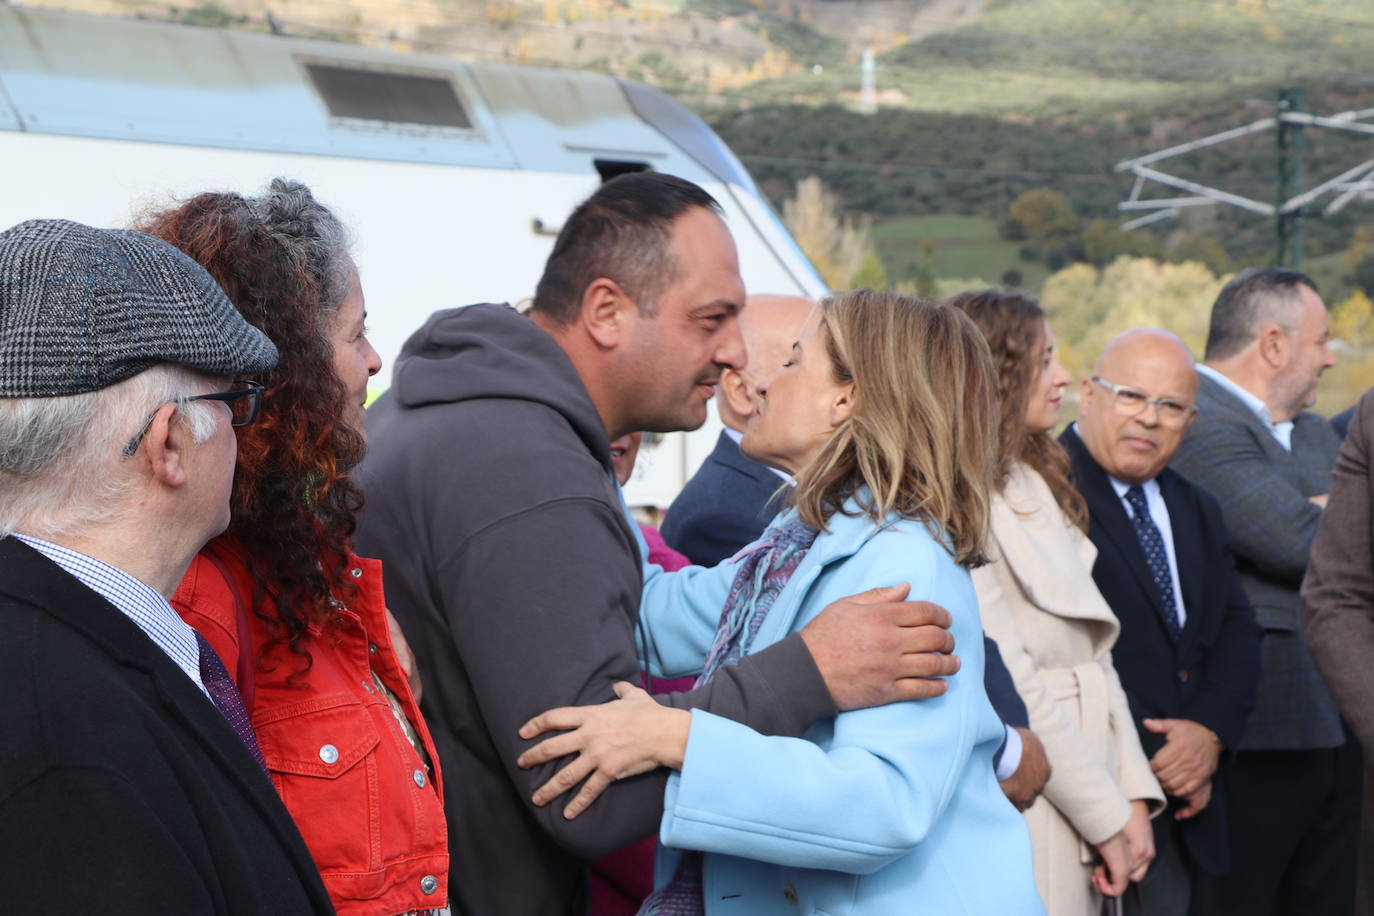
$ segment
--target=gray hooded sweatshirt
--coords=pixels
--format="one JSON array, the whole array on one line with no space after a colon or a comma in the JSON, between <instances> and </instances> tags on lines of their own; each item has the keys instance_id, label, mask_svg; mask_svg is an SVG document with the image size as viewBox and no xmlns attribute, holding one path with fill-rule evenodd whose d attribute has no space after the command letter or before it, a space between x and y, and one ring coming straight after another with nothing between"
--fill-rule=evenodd
<instances>
[{"instance_id":1,"label":"gray hooded sweatshirt","mask_svg":"<svg viewBox=\"0 0 1374 916\"><path fill-rule=\"evenodd\" d=\"M615 680L641 681L635 649L642 576L641 554L611 475L607 432L574 366L553 338L507 305L481 304L438 312L407 341L396 364L391 388L368 412L369 453L358 474L368 498L357 535L357 553L383 560L386 598L415 652L424 685L423 711L440 755L450 844L450 904L464 916L570 914L586 912L585 862L656 832L662 812L665 771L617 781L580 817L569 822L560 814L567 799L536 809L529 796L558 769L554 763L523 772L514 761L529 744L516 734L526 719L553 707L607 702ZM801 637L795 635L724 670L702 689L658 697L667 705L708 709L768 734L800 736L812 722L837 710Z\"/></svg>"}]
</instances>

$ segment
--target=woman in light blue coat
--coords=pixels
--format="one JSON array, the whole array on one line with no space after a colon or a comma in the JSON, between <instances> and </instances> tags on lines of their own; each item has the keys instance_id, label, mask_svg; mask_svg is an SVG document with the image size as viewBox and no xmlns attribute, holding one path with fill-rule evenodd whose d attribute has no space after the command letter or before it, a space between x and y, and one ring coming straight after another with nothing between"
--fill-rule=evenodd
<instances>
[{"instance_id":1,"label":"woman in light blue coat","mask_svg":"<svg viewBox=\"0 0 1374 916\"><path fill-rule=\"evenodd\" d=\"M864 589L909 581L912 596L947 607L963 664L941 697L847 712L815 724L803 738L770 737L709 713L665 708L631 685L617 685L619 700L600 706L552 710L529 729L570 729L526 751L522 766L577 753L561 775L563 787L589 777L565 810L576 817L608 782L661 765L675 769L667 784L656 889L641 914L940 914L1040 914L1027 829L997 784L991 760L1005 733L983 690L981 626L968 568L983 562L994 460L997 381L985 344L974 324L954 308L860 289L822 301L793 348L789 361L759 385L760 408L741 444L746 454L797 476L793 502L752 546L719 566L648 576L641 611L648 636L647 662L655 675L711 677L719 667L798 631L829 602ZM545 804L563 791L553 780L534 799Z\"/></svg>"}]
</instances>

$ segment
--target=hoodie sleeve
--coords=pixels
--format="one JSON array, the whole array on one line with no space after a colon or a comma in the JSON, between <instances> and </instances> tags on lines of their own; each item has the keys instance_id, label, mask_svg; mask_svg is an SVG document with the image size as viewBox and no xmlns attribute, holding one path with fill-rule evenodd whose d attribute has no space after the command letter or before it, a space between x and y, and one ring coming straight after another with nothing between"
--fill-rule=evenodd
<instances>
[{"instance_id":1,"label":"hoodie sleeve","mask_svg":"<svg viewBox=\"0 0 1374 916\"><path fill-rule=\"evenodd\" d=\"M642 683L636 656L635 612L640 598L640 569L626 550L624 524L605 500L575 496L551 500L500 519L464 540L442 560L436 581L440 600L486 727L510 779L533 816L556 842L583 858L597 857L655 832L661 817L666 770L615 782L590 809L571 822L562 817L560 801L538 809L528 799L556 771L562 761L528 770L519 770L514 761L530 745L516 731L528 718L554 707L603 703L614 698L612 684L621 680ZM701 689L658 698L672 706L702 708L765 733L797 735L830 707L828 693L820 700L812 689L789 694L793 686L820 677L803 643L797 639L757 656Z\"/></svg>"}]
</instances>

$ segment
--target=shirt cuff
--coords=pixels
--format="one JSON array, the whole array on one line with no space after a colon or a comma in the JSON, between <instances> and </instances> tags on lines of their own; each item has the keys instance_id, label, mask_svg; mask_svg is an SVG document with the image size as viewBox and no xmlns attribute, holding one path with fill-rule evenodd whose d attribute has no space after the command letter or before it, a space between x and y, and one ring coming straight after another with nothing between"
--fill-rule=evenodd
<instances>
[{"instance_id":1,"label":"shirt cuff","mask_svg":"<svg viewBox=\"0 0 1374 916\"><path fill-rule=\"evenodd\" d=\"M1023 744L1021 736L1013 727L1004 725L1006 734L999 758L996 763L995 774L998 781L1004 781L1012 776L1019 767L1023 751Z\"/></svg>"}]
</instances>

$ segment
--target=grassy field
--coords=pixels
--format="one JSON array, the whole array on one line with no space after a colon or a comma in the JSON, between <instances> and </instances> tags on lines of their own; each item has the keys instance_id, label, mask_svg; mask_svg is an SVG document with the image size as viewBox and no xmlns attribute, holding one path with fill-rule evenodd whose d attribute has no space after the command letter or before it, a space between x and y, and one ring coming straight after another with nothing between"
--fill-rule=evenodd
<instances>
[{"instance_id":1,"label":"grassy field","mask_svg":"<svg viewBox=\"0 0 1374 916\"><path fill-rule=\"evenodd\" d=\"M1019 244L1001 239L994 220L972 216L938 215L894 220L875 225L873 232L875 243L890 280L895 283L914 279L923 268L935 279L980 280L989 285L1000 285L1007 270L1016 270L1022 275L1021 287L1035 293L1049 273L1043 264L1022 260L1018 254Z\"/></svg>"},{"instance_id":2,"label":"grassy field","mask_svg":"<svg viewBox=\"0 0 1374 916\"><path fill-rule=\"evenodd\" d=\"M1126 117L1135 109L1174 104L1184 107L1250 92L1256 86L1301 85L1310 78L1339 79L1367 88L1374 87L1374 76L1368 68L1368 50L1374 43L1374 6L1366 0L1327 0L1275 3L1264 0L1129 0L1105 5L1091 0L1003 0L991 3L977 19L948 31L892 47L878 58L877 82L882 105L934 112L1028 116ZM749 88L752 97L765 102L853 99L858 85L857 61L815 72L806 69Z\"/></svg>"}]
</instances>

